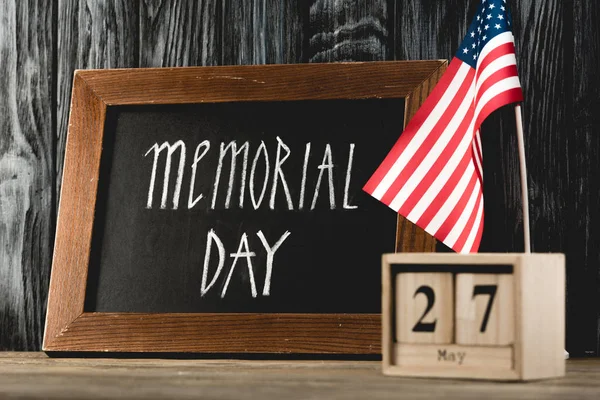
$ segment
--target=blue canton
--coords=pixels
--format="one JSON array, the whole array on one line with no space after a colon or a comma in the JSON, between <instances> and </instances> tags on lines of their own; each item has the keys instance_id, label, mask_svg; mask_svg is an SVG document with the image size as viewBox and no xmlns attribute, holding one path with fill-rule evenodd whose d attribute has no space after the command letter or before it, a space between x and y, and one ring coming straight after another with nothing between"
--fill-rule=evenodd
<instances>
[{"instance_id":1,"label":"blue canton","mask_svg":"<svg viewBox=\"0 0 600 400\"><path fill-rule=\"evenodd\" d=\"M512 20L505 0L481 0L479 7L466 35L455 56L475 69L481 50L487 43L496 36L511 30L512 24Z\"/></svg>"}]
</instances>

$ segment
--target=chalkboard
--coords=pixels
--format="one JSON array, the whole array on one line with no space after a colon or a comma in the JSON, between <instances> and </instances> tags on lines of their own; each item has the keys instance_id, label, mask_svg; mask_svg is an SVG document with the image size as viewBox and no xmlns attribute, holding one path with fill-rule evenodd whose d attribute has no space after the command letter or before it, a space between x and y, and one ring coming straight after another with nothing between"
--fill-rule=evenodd
<instances>
[{"instance_id":1,"label":"chalkboard","mask_svg":"<svg viewBox=\"0 0 600 400\"><path fill-rule=\"evenodd\" d=\"M119 106L108 110L99 192L85 311L108 312L211 312L380 313L380 254L394 252L396 221L394 213L360 190L395 142L403 128L404 99L339 100L200 104L181 106ZM165 191L165 166L169 169L168 187Z\"/></svg>"},{"instance_id":2,"label":"chalkboard","mask_svg":"<svg viewBox=\"0 0 600 400\"><path fill-rule=\"evenodd\" d=\"M428 236L361 190L446 68L445 61L319 64L77 71L74 78L70 117L43 349L48 352L245 353L380 354L381 255L396 250L427 251L436 243Z\"/></svg>"}]
</instances>

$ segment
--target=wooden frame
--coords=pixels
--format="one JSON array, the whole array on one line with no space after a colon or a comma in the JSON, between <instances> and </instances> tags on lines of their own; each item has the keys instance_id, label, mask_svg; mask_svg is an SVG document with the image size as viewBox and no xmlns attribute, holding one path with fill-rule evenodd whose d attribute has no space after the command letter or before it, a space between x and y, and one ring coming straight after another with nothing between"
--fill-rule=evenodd
<instances>
[{"instance_id":1,"label":"wooden frame","mask_svg":"<svg viewBox=\"0 0 600 400\"><path fill-rule=\"evenodd\" d=\"M261 353L380 354L380 314L148 314L83 312L104 132L104 125L108 107L121 105L182 104L209 102L381 98L405 98L405 123L414 114L446 69L446 60L428 61L250 66L242 67L201 67L145 69L85 70L75 72L61 197L48 302L48 308L43 349L47 351L137 352ZM415 226L400 219L398 223L397 249L403 251L434 251L435 241Z\"/></svg>"},{"instance_id":2,"label":"wooden frame","mask_svg":"<svg viewBox=\"0 0 600 400\"><path fill-rule=\"evenodd\" d=\"M564 346L565 340L565 258L563 254L389 254L382 257L382 337L383 373L387 375L404 376L481 379L509 381L540 379L565 376ZM510 295L512 307L504 321L514 335L509 343L489 344L456 344L456 340L440 344L422 344L411 342L400 343L395 340L392 333L399 323L394 321L395 294L393 268L397 271L407 266L412 269L425 272L429 269L454 273L475 274L479 273L504 274L511 277ZM468 363L447 363L445 359L440 360L440 350L444 354L461 352ZM459 293L456 286L455 298L466 294L471 298L471 292ZM453 325L459 323L454 315ZM495 268L493 272L486 271Z\"/></svg>"}]
</instances>

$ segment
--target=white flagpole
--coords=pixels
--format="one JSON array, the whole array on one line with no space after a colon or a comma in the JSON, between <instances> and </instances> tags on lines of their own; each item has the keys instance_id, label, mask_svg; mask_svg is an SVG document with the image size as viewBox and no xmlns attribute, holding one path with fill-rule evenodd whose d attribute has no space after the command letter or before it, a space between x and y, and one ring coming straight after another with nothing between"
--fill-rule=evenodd
<instances>
[{"instance_id":1,"label":"white flagpole","mask_svg":"<svg viewBox=\"0 0 600 400\"><path fill-rule=\"evenodd\" d=\"M520 168L521 185L522 199L523 220L524 238L524 253L531 253L530 236L528 192L527 175L525 155L523 132L522 112L520 104L515 107L517 134Z\"/></svg>"}]
</instances>

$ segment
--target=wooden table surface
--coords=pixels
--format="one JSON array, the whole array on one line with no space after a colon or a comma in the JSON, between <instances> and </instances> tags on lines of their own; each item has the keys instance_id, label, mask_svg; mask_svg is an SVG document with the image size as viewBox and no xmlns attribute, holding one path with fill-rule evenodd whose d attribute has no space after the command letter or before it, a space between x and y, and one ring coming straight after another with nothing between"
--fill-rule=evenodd
<instances>
[{"instance_id":1,"label":"wooden table surface","mask_svg":"<svg viewBox=\"0 0 600 400\"><path fill-rule=\"evenodd\" d=\"M49 358L43 353L0 353L0 398L124 398L165 399L189 398L224 399L318 399L324 398L347 399L455 399L600 399L600 359L577 359L567 361L567 374L566 378L525 383L499 383L479 381L421 379L386 377L382 375L380 362L362 361L286 361L107 359L88 358L70 359Z\"/></svg>"}]
</instances>

